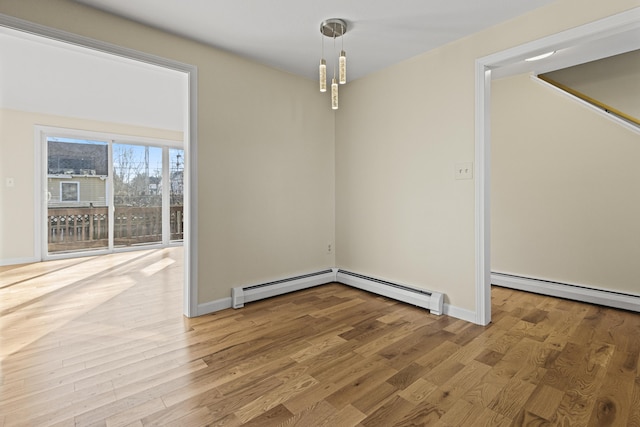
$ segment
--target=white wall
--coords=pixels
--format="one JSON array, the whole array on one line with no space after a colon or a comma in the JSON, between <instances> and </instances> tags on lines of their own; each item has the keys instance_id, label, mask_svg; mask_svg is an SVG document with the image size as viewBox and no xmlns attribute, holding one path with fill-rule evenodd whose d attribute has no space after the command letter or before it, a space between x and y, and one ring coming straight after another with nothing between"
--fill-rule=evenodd
<instances>
[{"instance_id":1,"label":"white wall","mask_svg":"<svg viewBox=\"0 0 640 427\"><path fill-rule=\"evenodd\" d=\"M640 179L635 166L640 156L640 135L618 124L548 87L534 81L526 74L494 82L492 88L492 271L640 295L640 265L637 261L640 257Z\"/></svg>"},{"instance_id":2,"label":"white wall","mask_svg":"<svg viewBox=\"0 0 640 427\"><path fill-rule=\"evenodd\" d=\"M199 218L198 241L198 295L200 304L229 297L231 287L328 268L335 265L334 255L326 253L327 244L334 241L334 114L314 82L271 69L209 47L101 12L69 0L11 0L0 3L0 12L30 21L197 66L198 70L198 180L199 196L196 202ZM31 161L28 154L21 154L25 164Z\"/></svg>"}]
</instances>

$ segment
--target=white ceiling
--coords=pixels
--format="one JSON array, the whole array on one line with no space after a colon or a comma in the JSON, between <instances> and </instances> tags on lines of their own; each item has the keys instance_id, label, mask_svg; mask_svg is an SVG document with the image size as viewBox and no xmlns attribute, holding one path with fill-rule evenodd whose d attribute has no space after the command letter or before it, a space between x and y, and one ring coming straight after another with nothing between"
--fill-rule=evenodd
<instances>
[{"instance_id":1,"label":"white ceiling","mask_svg":"<svg viewBox=\"0 0 640 427\"><path fill-rule=\"evenodd\" d=\"M323 37L320 32L320 22L330 18L341 18L347 21L348 29L343 41L348 60L348 79L353 80L464 37L550 3L554 0L327 0L322 1L298 0L96 0L75 0L82 3L193 39L288 72L312 79L316 78ZM328 54L333 48L333 40L324 37L328 71L333 69L333 55Z\"/></svg>"},{"instance_id":2,"label":"white ceiling","mask_svg":"<svg viewBox=\"0 0 640 427\"><path fill-rule=\"evenodd\" d=\"M0 107L17 110L149 127L180 131L184 129L188 82L186 74L164 68L33 35L0 26Z\"/></svg>"},{"instance_id":3,"label":"white ceiling","mask_svg":"<svg viewBox=\"0 0 640 427\"><path fill-rule=\"evenodd\" d=\"M345 46L349 60L349 81L427 51L442 44L550 2L546 0L483 0L481 7L474 1L403 0L402 10L396 10L388 0L363 0L312 2L297 0L252 1L245 0L94 0L76 0L89 4L107 8L176 33L199 39L215 46L287 71L316 80L321 47L320 22L328 17L342 17L349 21L350 28L345 36ZM5 28L0 26L0 107L176 130L183 130L186 98L186 76L181 73ZM523 58L498 65L491 75L496 78L527 72L543 73L634 50L640 49L640 22L613 32L564 46L554 46L558 53L541 62L524 62Z\"/></svg>"}]
</instances>

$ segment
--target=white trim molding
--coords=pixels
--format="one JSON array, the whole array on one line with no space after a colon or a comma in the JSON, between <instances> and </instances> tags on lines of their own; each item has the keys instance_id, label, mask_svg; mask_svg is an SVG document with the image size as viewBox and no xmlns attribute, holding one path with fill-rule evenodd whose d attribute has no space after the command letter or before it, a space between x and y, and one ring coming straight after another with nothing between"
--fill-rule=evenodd
<instances>
[{"instance_id":1,"label":"white trim molding","mask_svg":"<svg viewBox=\"0 0 640 427\"><path fill-rule=\"evenodd\" d=\"M605 306L640 312L640 295L636 295L594 288L584 285L570 284L494 272L491 274L492 284L500 286L530 292Z\"/></svg>"},{"instance_id":2,"label":"white trim molding","mask_svg":"<svg viewBox=\"0 0 640 427\"><path fill-rule=\"evenodd\" d=\"M40 260L40 259L32 257L28 257L26 258L16 258L0 259L0 266L7 266L25 264L33 263L41 261Z\"/></svg>"},{"instance_id":3,"label":"white trim molding","mask_svg":"<svg viewBox=\"0 0 640 427\"><path fill-rule=\"evenodd\" d=\"M219 311L232 308L232 297L227 297L229 298L224 298L197 305L197 309L194 317L199 316L210 314Z\"/></svg>"},{"instance_id":4,"label":"white trim molding","mask_svg":"<svg viewBox=\"0 0 640 427\"><path fill-rule=\"evenodd\" d=\"M338 283L355 288L430 310L431 314L438 315L445 314L465 321L474 322L477 316L474 312L443 303L444 294L411 287L406 285L352 273L335 268L311 273L242 287L234 287L230 298L216 300L198 305L197 315L209 314L213 312L230 308L241 308L246 303L313 287L333 283Z\"/></svg>"},{"instance_id":5,"label":"white trim molding","mask_svg":"<svg viewBox=\"0 0 640 427\"><path fill-rule=\"evenodd\" d=\"M477 313L473 311L465 309L445 303L443 306L443 314L452 317L469 322L478 324L477 319Z\"/></svg>"},{"instance_id":6,"label":"white trim molding","mask_svg":"<svg viewBox=\"0 0 640 427\"><path fill-rule=\"evenodd\" d=\"M431 308L421 305L419 301L413 301L405 295L400 295L399 299L395 293L385 290L381 292L377 289L370 288L367 278L357 280L361 283L350 282L342 269L332 268L331 271L326 270L264 283L242 287L232 288L232 296L200 304L197 308L197 316L209 314L226 309L242 307L245 303L300 290L332 283L338 283L363 290L367 292L379 294L389 298L430 310L431 314L438 315L442 314L469 322L476 323L476 312L454 306L447 303L442 303L444 295L438 293L436 305L441 307L441 311L435 311ZM257 292L253 293L252 286Z\"/></svg>"},{"instance_id":7,"label":"white trim molding","mask_svg":"<svg viewBox=\"0 0 640 427\"><path fill-rule=\"evenodd\" d=\"M480 325L488 325L491 320L490 257L490 134L490 108L491 72L486 64L479 59L476 63L476 104L475 137L476 141L475 154L476 175L475 184L475 263L476 311L472 321Z\"/></svg>"}]
</instances>

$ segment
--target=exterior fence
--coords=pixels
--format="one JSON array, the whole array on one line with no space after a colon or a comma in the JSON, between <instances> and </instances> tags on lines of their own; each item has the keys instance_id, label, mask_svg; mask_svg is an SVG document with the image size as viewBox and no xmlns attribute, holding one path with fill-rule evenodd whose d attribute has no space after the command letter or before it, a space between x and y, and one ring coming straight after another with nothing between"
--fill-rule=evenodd
<instances>
[{"instance_id":1,"label":"exterior fence","mask_svg":"<svg viewBox=\"0 0 640 427\"><path fill-rule=\"evenodd\" d=\"M67 208L49 208L47 220L48 246L49 253L55 252L103 248L108 247L109 229L108 207L71 207ZM114 220L114 246L119 247L147 243L162 242L162 207L115 207ZM183 240L183 205L170 206L170 241Z\"/></svg>"}]
</instances>

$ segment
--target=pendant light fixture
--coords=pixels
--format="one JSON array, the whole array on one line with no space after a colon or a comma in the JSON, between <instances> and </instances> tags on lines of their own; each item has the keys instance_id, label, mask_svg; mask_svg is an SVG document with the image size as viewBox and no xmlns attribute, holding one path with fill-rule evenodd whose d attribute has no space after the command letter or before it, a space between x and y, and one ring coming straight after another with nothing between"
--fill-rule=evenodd
<instances>
[{"instance_id":1,"label":"pendant light fixture","mask_svg":"<svg viewBox=\"0 0 640 427\"><path fill-rule=\"evenodd\" d=\"M320 63L319 70L319 76L320 92L326 92L327 89L326 84L326 60L323 58Z\"/></svg>"},{"instance_id":2,"label":"pendant light fixture","mask_svg":"<svg viewBox=\"0 0 640 427\"><path fill-rule=\"evenodd\" d=\"M344 50L344 40L345 39L341 38L341 50L339 58L339 83L341 84L345 84L346 82L346 53ZM346 26L345 29L346 31Z\"/></svg>"},{"instance_id":3,"label":"pendant light fixture","mask_svg":"<svg viewBox=\"0 0 640 427\"><path fill-rule=\"evenodd\" d=\"M324 58L324 38L322 38L322 55L319 67L319 76L320 92L326 92L327 89L326 84L326 61Z\"/></svg>"},{"instance_id":4,"label":"pendant light fixture","mask_svg":"<svg viewBox=\"0 0 640 427\"><path fill-rule=\"evenodd\" d=\"M332 80L331 89L331 103L332 109L337 110L338 108L338 85L336 81L335 76Z\"/></svg>"},{"instance_id":5,"label":"pendant light fixture","mask_svg":"<svg viewBox=\"0 0 640 427\"><path fill-rule=\"evenodd\" d=\"M341 50L341 53L339 59L339 83L341 84L345 84L346 82L346 54L344 50Z\"/></svg>"},{"instance_id":6,"label":"pendant light fixture","mask_svg":"<svg viewBox=\"0 0 640 427\"><path fill-rule=\"evenodd\" d=\"M333 65L333 76L331 86L331 104L333 110L338 109L338 83L342 84L346 83L346 54L344 50L344 42L341 38L341 50L337 60L338 64L338 78L336 78L336 64ZM347 32L347 22L341 19L334 18L323 21L320 26L320 31L322 35L333 39L335 52L336 38L341 37ZM322 42L322 55L319 68L319 83L321 93L327 90L326 78L327 80L326 69L326 61L324 57L324 36Z\"/></svg>"}]
</instances>

